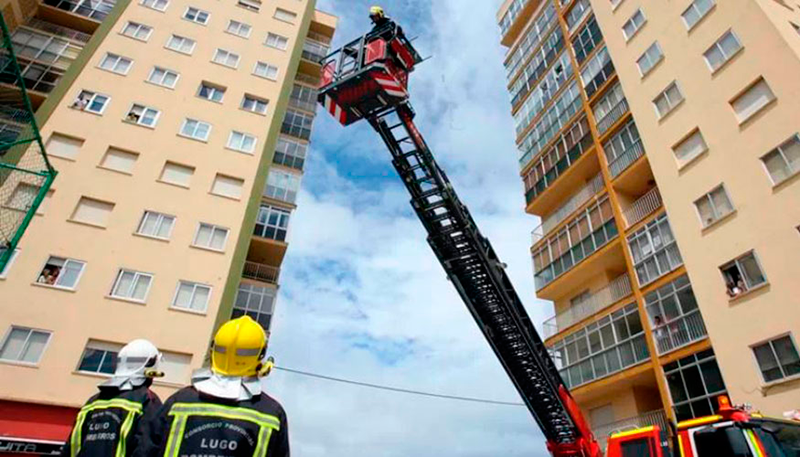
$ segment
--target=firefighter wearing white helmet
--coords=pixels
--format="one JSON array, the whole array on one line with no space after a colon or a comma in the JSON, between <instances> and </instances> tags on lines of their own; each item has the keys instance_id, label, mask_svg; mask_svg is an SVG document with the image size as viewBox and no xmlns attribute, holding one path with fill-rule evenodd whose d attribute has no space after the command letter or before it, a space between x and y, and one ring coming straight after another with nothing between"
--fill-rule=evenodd
<instances>
[{"instance_id":1,"label":"firefighter wearing white helmet","mask_svg":"<svg viewBox=\"0 0 800 457\"><path fill-rule=\"evenodd\" d=\"M147 423L157 415L161 402L157 395L149 389L154 377L164 376L161 372L157 371L162 355L151 342L141 339L132 341L120 350L117 356L115 372L110 379L98 385L100 391L90 399L79 412L69 438L61 452L63 457L126 457L131 456L142 440L142 425ZM97 360L98 366L102 360Z\"/></svg>"},{"instance_id":2,"label":"firefighter wearing white helmet","mask_svg":"<svg viewBox=\"0 0 800 457\"><path fill-rule=\"evenodd\" d=\"M212 369L200 370L193 375L192 385L177 392L167 400L157 416L148 426L147 434L149 438L146 445L137 450L136 457L171 457L194 456L217 457L289 457L289 447L286 415L281 405L262 390L261 379L271 367L271 361L265 358L267 343L267 334L259 324L247 315L224 323L216 333L211 350Z\"/></svg>"}]
</instances>

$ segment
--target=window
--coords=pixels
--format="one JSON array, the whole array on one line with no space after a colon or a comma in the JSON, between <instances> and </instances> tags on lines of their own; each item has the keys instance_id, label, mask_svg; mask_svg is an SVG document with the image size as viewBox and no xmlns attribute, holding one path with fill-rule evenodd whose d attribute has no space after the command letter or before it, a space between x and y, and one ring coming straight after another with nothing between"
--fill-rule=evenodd
<instances>
[{"instance_id":1,"label":"window","mask_svg":"<svg viewBox=\"0 0 800 457\"><path fill-rule=\"evenodd\" d=\"M800 171L800 136L795 134L785 142L765 155L761 159L774 185L778 184Z\"/></svg>"},{"instance_id":2,"label":"window","mask_svg":"<svg viewBox=\"0 0 800 457\"><path fill-rule=\"evenodd\" d=\"M153 9L164 12L169 4L169 0L142 0L140 5Z\"/></svg>"},{"instance_id":3,"label":"window","mask_svg":"<svg viewBox=\"0 0 800 457\"><path fill-rule=\"evenodd\" d=\"M648 284L679 267L683 262L668 221L666 213L662 213L659 217L653 220L632 235L628 237L628 242L632 255L640 287Z\"/></svg>"},{"instance_id":4,"label":"window","mask_svg":"<svg viewBox=\"0 0 800 457\"><path fill-rule=\"evenodd\" d=\"M254 231L255 236L271 239L278 241L285 241L287 234L290 215L290 211L269 206L262 205L259 210Z\"/></svg>"},{"instance_id":5,"label":"window","mask_svg":"<svg viewBox=\"0 0 800 457\"><path fill-rule=\"evenodd\" d=\"M729 197L723 185L720 185L694 202L703 227L707 227L726 215L731 213L734 209Z\"/></svg>"},{"instance_id":6,"label":"window","mask_svg":"<svg viewBox=\"0 0 800 457\"><path fill-rule=\"evenodd\" d=\"M238 6L240 6L251 11L257 12L260 10L261 2L258 0L238 0Z\"/></svg>"},{"instance_id":7,"label":"window","mask_svg":"<svg viewBox=\"0 0 800 457\"><path fill-rule=\"evenodd\" d=\"M196 42L192 39L172 34L166 45L167 48L184 54L191 55L195 47Z\"/></svg>"},{"instance_id":8,"label":"window","mask_svg":"<svg viewBox=\"0 0 800 457\"><path fill-rule=\"evenodd\" d=\"M731 105L740 124L745 122L770 103L776 99L774 94L769 86L763 78L761 78L743 93L731 101Z\"/></svg>"},{"instance_id":9,"label":"window","mask_svg":"<svg viewBox=\"0 0 800 457\"><path fill-rule=\"evenodd\" d=\"M184 19L203 25L207 24L211 13L192 7L187 7L187 8L183 16Z\"/></svg>"},{"instance_id":10,"label":"window","mask_svg":"<svg viewBox=\"0 0 800 457\"><path fill-rule=\"evenodd\" d=\"M51 333L47 331L36 330L22 327L12 326L6 335L0 350L0 360L38 364L50 338Z\"/></svg>"},{"instance_id":11,"label":"window","mask_svg":"<svg viewBox=\"0 0 800 457\"><path fill-rule=\"evenodd\" d=\"M549 351L561 375L568 387L572 388L613 374L633 365L643 362L650 357L645 340L643 327L635 303L631 303L622 309L606 315L567 336L555 344Z\"/></svg>"},{"instance_id":12,"label":"window","mask_svg":"<svg viewBox=\"0 0 800 457\"><path fill-rule=\"evenodd\" d=\"M663 53L658 42L654 42L643 54L636 62L642 77L646 76L655 66L658 63L663 59Z\"/></svg>"},{"instance_id":13,"label":"window","mask_svg":"<svg viewBox=\"0 0 800 457\"><path fill-rule=\"evenodd\" d=\"M111 213L115 205L110 203L83 196L79 201L71 216L70 220L84 223L100 227L106 227Z\"/></svg>"},{"instance_id":14,"label":"window","mask_svg":"<svg viewBox=\"0 0 800 457\"><path fill-rule=\"evenodd\" d=\"M753 288L767 283L767 279L755 255L754 250L747 253L720 268L724 279L726 283L727 293L730 298L734 298L742 293L747 291Z\"/></svg>"},{"instance_id":15,"label":"window","mask_svg":"<svg viewBox=\"0 0 800 457\"><path fill-rule=\"evenodd\" d=\"M707 333L704 322L700 313L688 276L684 275L645 296L646 309L650 320L659 356L670 351L706 337Z\"/></svg>"},{"instance_id":16,"label":"window","mask_svg":"<svg viewBox=\"0 0 800 457\"><path fill-rule=\"evenodd\" d=\"M242 194L242 190L244 183L243 179L217 174L212 185L211 193L239 200Z\"/></svg>"},{"instance_id":17,"label":"window","mask_svg":"<svg viewBox=\"0 0 800 457\"><path fill-rule=\"evenodd\" d=\"M290 139L282 137L279 137L277 143L275 153L273 159L274 163L296 169L302 171L304 167L307 149L306 145Z\"/></svg>"},{"instance_id":18,"label":"window","mask_svg":"<svg viewBox=\"0 0 800 457\"><path fill-rule=\"evenodd\" d=\"M291 12L280 8L277 8L274 15L274 18L283 21L290 23L294 23L297 17L296 13Z\"/></svg>"},{"instance_id":19,"label":"window","mask_svg":"<svg viewBox=\"0 0 800 457\"><path fill-rule=\"evenodd\" d=\"M133 168L136 161L138 160L139 154L122 150L114 147L109 147L102 159L99 165L100 167L116 171L127 174L132 174Z\"/></svg>"},{"instance_id":20,"label":"window","mask_svg":"<svg viewBox=\"0 0 800 457\"><path fill-rule=\"evenodd\" d=\"M136 233L145 236L163 239L169 239L175 222L175 217L153 211L145 211L137 229Z\"/></svg>"},{"instance_id":21,"label":"window","mask_svg":"<svg viewBox=\"0 0 800 457\"><path fill-rule=\"evenodd\" d=\"M162 67L155 66L151 71L148 77L147 81L152 83L158 85L170 88L174 88L180 75L176 72Z\"/></svg>"},{"instance_id":22,"label":"window","mask_svg":"<svg viewBox=\"0 0 800 457\"><path fill-rule=\"evenodd\" d=\"M623 35L628 42L641 28L646 22L646 19L640 7L625 23L622 28Z\"/></svg>"},{"instance_id":23,"label":"window","mask_svg":"<svg viewBox=\"0 0 800 457\"><path fill-rule=\"evenodd\" d=\"M600 29L595 17L593 15L580 30L576 33L576 37L572 40L572 44L578 63L581 64L586 58L603 39Z\"/></svg>"},{"instance_id":24,"label":"window","mask_svg":"<svg viewBox=\"0 0 800 457\"><path fill-rule=\"evenodd\" d=\"M226 30L226 32L230 33L237 36L244 38L249 38L251 31L251 26L247 24L237 21L233 20L229 20Z\"/></svg>"},{"instance_id":25,"label":"window","mask_svg":"<svg viewBox=\"0 0 800 457\"><path fill-rule=\"evenodd\" d=\"M699 129L695 129L691 134L674 146L672 148L673 152L680 167L688 163L693 159L708 150L708 148L703 136Z\"/></svg>"},{"instance_id":26,"label":"window","mask_svg":"<svg viewBox=\"0 0 800 457\"><path fill-rule=\"evenodd\" d=\"M236 318L244 315L248 315L261 325L267 331L269 331L272 316L274 312L274 308L276 296L276 288L265 287L244 283L240 283L232 313L232 318Z\"/></svg>"},{"instance_id":27,"label":"window","mask_svg":"<svg viewBox=\"0 0 800 457\"><path fill-rule=\"evenodd\" d=\"M312 124L314 116L302 113L294 110L288 109L284 118L281 129L282 133L306 140L310 138Z\"/></svg>"},{"instance_id":28,"label":"window","mask_svg":"<svg viewBox=\"0 0 800 457\"><path fill-rule=\"evenodd\" d=\"M712 73L716 71L732 58L736 53L742 49L741 43L732 30L729 30L704 53L704 57Z\"/></svg>"},{"instance_id":29,"label":"window","mask_svg":"<svg viewBox=\"0 0 800 457\"><path fill-rule=\"evenodd\" d=\"M148 127L154 127L156 124L160 115L160 111L152 108L137 104L133 104L126 116L124 121Z\"/></svg>"},{"instance_id":30,"label":"window","mask_svg":"<svg viewBox=\"0 0 800 457\"><path fill-rule=\"evenodd\" d=\"M142 24L130 21L128 21L123 28L121 33L126 36L132 38L143 41L147 41L152 33L152 27Z\"/></svg>"},{"instance_id":31,"label":"window","mask_svg":"<svg viewBox=\"0 0 800 457\"><path fill-rule=\"evenodd\" d=\"M160 181L184 187L189 187L191 177L194 173L194 169L195 168L171 162L166 162L160 177Z\"/></svg>"},{"instance_id":32,"label":"window","mask_svg":"<svg viewBox=\"0 0 800 457\"><path fill-rule=\"evenodd\" d=\"M221 251L224 249L228 237L229 229L205 223L200 223L194 238L193 245L196 246Z\"/></svg>"},{"instance_id":33,"label":"window","mask_svg":"<svg viewBox=\"0 0 800 457\"><path fill-rule=\"evenodd\" d=\"M126 299L141 302L145 302L153 277L151 274L144 273L125 269L120 269L113 286L110 295L113 297Z\"/></svg>"},{"instance_id":34,"label":"window","mask_svg":"<svg viewBox=\"0 0 800 457\"><path fill-rule=\"evenodd\" d=\"M578 0L575 4L569 11L565 17L569 31L573 31L576 26L580 24L583 19L591 12L591 7L588 0Z\"/></svg>"},{"instance_id":35,"label":"window","mask_svg":"<svg viewBox=\"0 0 800 457\"><path fill-rule=\"evenodd\" d=\"M790 335L783 336L752 347L757 362L765 382L769 382L774 381L795 375L800 374L800 358L795 343Z\"/></svg>"},{"instance_id":36,"label":"window","mask_svg":"<svg viewBox=\"0 0 800 457\"><path fill-rule=\"evenodd\" d=\"M660 119L665 116L681 103L684 101L684 97L676 81L673 81L670 85L653 100L653 104Z\"/></svg>"},{"instance_id":37,"label":"window","mask_svg":"<svg viewBox=\"0 0 800 457\"><path fill-rule=\"evenodd\" d=\"M264 192L264 196L289 203L295 203L300 186L300 175L277 169L270 169L266 187Z\"/></svg>"},{"instance_id":38,"label":"window","mask_svg":"<svg viewBox=\"0 0 800 457\"><path fill-rule=\"evenodd\" d=\"M267 36L265 43L266 46L274 48L281 50L286 50L288 46L288 38L269 32Z\"/></svg>"},{"instance_id":39,"label":"window","mask_svg":"<svg viewBox=\"0 0 800 457\"><path fill-rule=\"evenodd\" d=\"M11 254L5 264L0 271L0 279L5 279L7 276L12 266L19 254L20 249L15 249ZM4 250L0 250L0 254L2 254Z\"/></svg>"},{"instance_id":40,"label":"window","mask_svg":"<svg viewBox=\"0 0 800 457\"><path fill-rule=\"evenodd\" d=\"M227 142L227 147L238 151L252 154L254 152L257 140L256 137L248 134L236 131L232 131Z\"/></svg>"},{"instance_id":41,"label":"window","mask_svg":"<svg viewBox=\"0 0 800 457\"><path fill-rule=\"evenodd\" d=\"M17 28L12 35L11 40L14 51L21 57L51 64L58 68L65 69L75 60L85 45L79 42L67 40L42 31L36 30L26 26ZM49 23L41 26L35 25L37 27L42 27L44 31ZM32 23L31 27L35 27Z\"/></svg>"},{"instance_id":42,"label":"window","mask_svg":"<svg viewBox=\"0 0 800 457\"><path fill-rule=\"evenodd\" d=\"M612 136L603 146L606 155L608 159L609 167L612 177L616 177L624 171L640 157L644 154L644 149L641 142L641 138L634 120L630 120L627 124L616 132Z\"/></svg>"},{"instance_id":43,"label":"window","mask_svg":"<svg viewBox=\"0 0 800 457\"><path fill-rule=\"evenodd\" d=\"M114 73L125 75L127 74L132 64L132 60L112 53L106 53L99 65L100 68Z\"/></svg>"},{"instance_id":44,"label":"window","mask_svg":"<svg viewBox=\"0 0 800 457\"><path fill-rule=\"evenodd\" d=\"M277 80L278 74L278 67L273 65L268 64L264 62L258 61L254 68L253 74L257 76L272 80Z\"/></svg>"},{"instance_id":45,"label":"window","mask_svg":"<svg viewBox=\"0 0 800 457\"><path fill-rule=\"evenodd\" d=\"M615 70L608 51L606 47L602 47L585 65L581 73L581 80L587 93L587 97L591 98L604 83L614 74Z\"/></svg>"},{"instance_id":46,"label":"window","mask_svg":"<svg viewBox=\"0 0 800 457\"><path fill-rule=\"evenodd\" d=\"M315 113L317 103L318 93L318 89L299 84L294 84L292 92L290 95L289 103L292 107Z\"/></svg>"},{"instance_id":47,"label":"window","mask_svg":"<svg viewBox=\"0 0 800 457\"><path fill-rule=\"evenodd\" d=\"M85 266L85 262L76 260L51 256L47 261L36 281L37 283L46 285L71 289L75 288L79 280Z\"/></svg>"},{"instance_id":48,"label":"window","mask_svg":"<svg viewBox=\"0 0 800 457\"><path fill-rule=\"evenodd\" d=\"M717 396L728 394L712 348L689 356L663 366L677 421L712 415L717 409Z\"/></svg>"},{"instance_id":49,"label":"window","mask_svg":"<svg viewBox=\"0 0 800 457\"><path fill-rule=\"evenodd\" d=\"M209 286L187 281L180 280L172 303L172 307L189 310L202 313L206 312L211 291Z\"/></svg>"},{"instance_id":50,"label":"window","mask_svg":"<svg viewBox=\"0 0 800 457\"><path fill-rule=\"evenodd\" d=\"M207 141L211 130L211 125L202 121L186 118L183 123L180 132L181 135L203 141Z\"/></svg>"},{"instance_id":51,"label":"window","mask_svg":"<svg viewBox=\"0 0 800 457\"><path fill-rule=\"evenodd\" d=\"M116 369L118 353L122 348L121 344L103 342L94 340L89 340L82 354L77 371L113 375Z\"/></svg>"},{"instance_id":52,"label":"window","mask_svg":"<svg viewBox=\"0 0 800 457\"><path fill-rule=\"evenodd\" d=\"M222 65L233 68L237 68L239 61L239 55L222 49L217 49L213 57L212 62Z\"/></svg>"},{"instance_id":53,"label":"window","mask_svg":"<svg viewBox=\"0 0 800 457\"><path fill-rule=\"evenodd\" d=\"M18 182L10 196L6 199L3 205L6 208L23 212L27 212L32 207L33 203L41 188L40 186L24 182Z\"/></svg>"},{"instance_id":54,"label":"window","mask_svg":"<svg viewBox=\"0 0 800 457\"><path fill-rule=\"evenodd\" d=\"M75 160L85 140L70 137L56 133L53 133L48 140L46 147L48 156L52 156Z\"/></svg>"},{"instance_id":55,"label":"window","mask_svg":"<svg viewBox=\"0 0 800 457\"><path fill-rule=\"evenodd\" d=\"M243 98L241 108L245 110L260 114L266 114L269 101L247 94L245 94Z\"/></svg>"},{"instance_id":56,"label":"window","mask_svg":"<svg viewBox=\"0 0 800 457\"><path fill-rule=\"evenodd\" d=\"M156 382L170 383L184 385L190 377L191 355L177 353L161 350L163 358L159 364L159 368L165 373L165 376Z\"/></svg>"},{"instance_id":57,"label":"window","mask_svg":"<svg viewBox=\"0 0 800 457\"><path fill-rule=\"evenodd\" d=\"M708 13L715 4L715 0L694 0L690 6L682 13L682 17L687 29L690 30Z\"/></svg>"},{"instance_id":58,"label":"window","mask_svg":"<svg viewBox=\"0 0 800 457\"><path fill-rule=\"evenodd\" d=\"M616 83L613 88L609 89L592 107L593 112L597 123L598 132L602 135L606 132L629 110L626 98L620 83Z\"/></svg>"},{"instance_id":59,"label":"window","mask_svg":"<svg viewBox=\"0 0 800 457\"><path fill-rule=\"evenodd\" d=\"M107 105L111 97L86 90L82 90L72 104L70 107L97 114L102 114Z\"/></svg>"},{"instance_id":60,"label":"window","mask_svg":"<svg viewBox=\"0 0 800 457\"><path fill-rule=\"evenodd\" d=\"M211 101L218 102L222 102L226 89L223 87L218 86L202 81L197 96Z\"/></svg>"}]
</instances>

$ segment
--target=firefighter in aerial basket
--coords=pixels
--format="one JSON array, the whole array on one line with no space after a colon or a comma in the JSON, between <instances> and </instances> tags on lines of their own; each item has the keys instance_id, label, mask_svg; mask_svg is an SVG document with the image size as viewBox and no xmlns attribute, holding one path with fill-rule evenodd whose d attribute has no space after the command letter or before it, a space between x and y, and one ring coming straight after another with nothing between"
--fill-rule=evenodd
<instances>
[{"instance_id":1,"label":"firefighter in aerial basket","mask_svg":"<svg viewBox=\"0 0 800 457\"><path fill-rule=\"evenodd\" d=\"M154 377L161 377L164 373L157 371L162 355L150 341L138 339L129 343L118 352L114 376L98 386L99 390L80 410L68 440L61 450L62 457L126 457L131 456L144 439L142 435L146 425L156 416L162 403L157 395L149 389ZM101 357L97 364L104 363Z\"/></svg>"},{"instance_id":2,"label":"firefighter in aerial basket","mask_svg":"<svg viewBox=\"0 0 800 457\"><path fill-rule=\"evenodd\" d=\"M289 457L289 447L286 415L281 405L262 390L261 378L271 369L272 361L265 359L267 335L261 326L247 315L224 323L215 335L211 355L212 369L199 370L193 374L191 386L181 389L167 400L157 416L148 426L148 443L135 453L138 457Z\"/></svg>"}]
</instances>

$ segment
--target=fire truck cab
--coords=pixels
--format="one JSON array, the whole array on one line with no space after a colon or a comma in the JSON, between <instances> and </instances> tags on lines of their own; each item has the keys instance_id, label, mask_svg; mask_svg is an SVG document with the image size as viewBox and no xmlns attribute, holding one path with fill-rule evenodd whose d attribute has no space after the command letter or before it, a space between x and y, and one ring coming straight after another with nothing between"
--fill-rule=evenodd
<instances>
[{"instance_id":1,"label":"fire truck cab","mask_svg":"<svg viewBox=\"0 0 800 457\"><path fill-rule=\"evenodd\" d=\"M719 456L732 457L800 457L800 422L780 419L766 418L756 413L752 413L741 407L732 407L727 397L723 396L719 399L719 409L718 414L677 423L676 432L671 442L667 437L667 433L658 426L652 426L614 434L608 439L607 457L715 457Z\"/></svg>"},{"instance_id":2,"label":"fire truck cab","mask_svg":"<svg viewBox=\"0 0 800 457\"><path fill-rule=\"evenodd\" d=\"M347 44L322 60L321 81L318 100L332 116L345 126L365 118L379 114L406 100L409 75L422 60L399 26L392 22L385 27L371 32Z\"/></svg>"}]
</instances>

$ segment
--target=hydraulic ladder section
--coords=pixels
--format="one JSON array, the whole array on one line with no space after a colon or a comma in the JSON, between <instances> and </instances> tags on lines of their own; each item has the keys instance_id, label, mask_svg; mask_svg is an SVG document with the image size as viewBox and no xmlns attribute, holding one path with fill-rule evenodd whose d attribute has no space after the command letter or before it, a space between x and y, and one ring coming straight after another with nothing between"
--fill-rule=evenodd
<instances>
[{"instance_id":1,"label":"hydraulic ladder section","mask_svg":"<svg viewBox=\"0 0 800 457\"><path fill-rule=\"evenodd\" d=\"M408 100L383 112L368 118L371 125L380 135L392 154L393 164L411 195L411 203L428 233L428 242L456 288L542 430L549 443L569 446L580 439L581 432L559 394L567 390L541 339L535 329L488 239L482 236L465 205L460 201L444 172L440 169L422 137L413 122L414 112Z\"/></svg>"}]
</instances>

